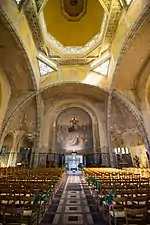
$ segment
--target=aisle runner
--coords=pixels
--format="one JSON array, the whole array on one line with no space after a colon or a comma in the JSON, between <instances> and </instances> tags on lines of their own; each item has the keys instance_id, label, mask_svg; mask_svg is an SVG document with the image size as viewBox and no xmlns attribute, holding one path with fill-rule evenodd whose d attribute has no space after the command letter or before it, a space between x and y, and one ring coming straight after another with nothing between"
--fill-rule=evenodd
<instances>
[{"instance_id":1,"label":"aisle runner","mask_svg":"<svg viewBox=\"0 0 150 225\"><path fill-rule=\"evenodd\" d=\"M59 225L83 225L81 224L88 225L102 225L106 224L104 223L94 199L91 194L88 187L84 182L80 176L69 176L68 178L65 186L60 187L48 210L41 223L41 225L48 225L52 224Z\"/></svg>"}]
</instances>

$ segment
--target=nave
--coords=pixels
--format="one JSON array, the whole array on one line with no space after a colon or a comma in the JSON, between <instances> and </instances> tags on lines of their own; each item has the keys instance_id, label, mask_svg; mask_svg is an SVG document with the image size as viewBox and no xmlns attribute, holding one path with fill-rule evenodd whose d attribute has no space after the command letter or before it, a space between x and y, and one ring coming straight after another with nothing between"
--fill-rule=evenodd
<instances>
[{"instance_id":1,"label":"nave","mask_svg":"<svg viewBox=\"0 0 150 225\"><path fill-rule=\"evenodd\" d=\"M103 225L105 224L100 213L97 205L95 200L91 194L91 193L88 186L85 182L84 178L81 176L72 175L68 176L66 182L63 183L58 190L46 214L41 222L41 225L55 224L58 225L69 225L73 224L76 225L76 224L80 225L84 224L85 225Z\"/></svg>"}]
</instances>

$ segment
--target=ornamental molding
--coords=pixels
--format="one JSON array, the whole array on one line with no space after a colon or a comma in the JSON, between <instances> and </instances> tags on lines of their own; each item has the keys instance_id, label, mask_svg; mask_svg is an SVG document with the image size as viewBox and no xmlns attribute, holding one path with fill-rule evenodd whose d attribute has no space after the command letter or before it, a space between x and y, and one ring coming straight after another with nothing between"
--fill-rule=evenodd
<instances>
[{"instance_id":1,"label":"ornamental molding","mask_svg":"<svg viewBox=\"0 0 150 225\"><path fill-rule=\"evenodd\" d=\"M62 65L85 65L89 63L88 60L90 59L85 58L79 59L81 58L75 59L70 58L72 59L67 58L69 59L62 59L58 60L59 64Z\"/></svg>"},{"instance_id":2,"label":"ornamental molding","mask_svg":"<svg viewBox=\"0 0 150 225\"><path fill-rule=\"evenodd\" d=\"M71 58L79 55L83 57L86 57L97 48L101 48L102 46L107 44L111 44L118 25L119 20L123 10L118 0L99 0L100 3L105 11L103 21L100 29L100 33L99 33L92 38L88 43L83 46L77 46L73 47L69 46L64 46L58 41L50 34L47 32L44 17L42 11L43 8L47 1L48 0L29 0L28 4L26 4L25 11L27 17L36 42L38 48L46 54L51 51L53 50L58 56L63 57L65 56L66 58L70 57ZM44 35L41 34L43 33ZM49 56L51 55L50 53Z\"/></svg>"},{"instance_id":3,"label":"ornamental molding","mask_svg":"<svg viewBox=\"0 0 150 225\"><path fill-rule=\"evenodd\" d=\"M45 52L46 51L44 41L42 34L42 31L38 20L38 16L37 11L36 4L34 0L28 0L28 1L25 7L24 6L24 11L27 17L32 33L38 48L43 52Z\"/></svg>"},{"instance_id":4,"label":"ornamental molding","mask_svg":"<svg viewBox=\"0 0 150 225\"><path fill-rule=\"evenodd\" d=\"M118 26L118 23L122 14L123 9L120 4L119 1L113 0L112 1L111 6L111 10L110 14L109 21L105 36L104 41L104 43L111 44L113 40L114 36Z\"/></svg>"},{"instance_id":5,"label":"ornamental molding","mask_svg":"<svg viewBox=\"0 0 150 225\"><path fill-rule=\"evenodd\" d=\"M47 0L46 1L44 0L37 0L35 1L37 10L38 13L41 9L41 8L43 5Z\"/></svg>"}]
</instances>

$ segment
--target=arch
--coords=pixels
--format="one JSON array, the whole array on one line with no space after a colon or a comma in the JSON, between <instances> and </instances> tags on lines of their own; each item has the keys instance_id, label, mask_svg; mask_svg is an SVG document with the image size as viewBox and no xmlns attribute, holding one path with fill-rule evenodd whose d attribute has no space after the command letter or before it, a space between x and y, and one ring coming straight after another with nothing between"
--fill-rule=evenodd
<instances>
[{"instance_id":1,"label":"arch","mask_svg":"<svg viewBox=\"0 0 150 225\"><path fill-rule=\"evenodd\" d=\"M119 69L121 66L121 62L124 56L124 53L127 52L128 49L130 49L129 47L130 43L135 36L137 31L145 21L148 18L150 10L149 4L147 4L144 9L140 14L138 17L138 19L136 20L131 28L130 32L128 32L128 35L126 37L120 52L120 54L117 60L117 61L114 72L112 78L111 86L111 90L115 89L115 86L117 74L119 70Z\"/></svg>"},{"instance_id":2,"label":"arch","mask_svg":"<svg viewBox=\"0 0 150 225\"><path fill-rule=\"evenodd\" d=\"M148 79L146 85L145 90L144 101L146 108L147 109L149 114L150 114L150 79Z\"/></svg>"},{"instance_id":3,"label":"arch","mask_svg":"<svg viewBox=\"0 0 150 225\"><path fill-rule=\"evenodd\" d=\"M3 143L3 147L1 148L5 148L6 152L6 153L11 152L13 146L14 136L12 133L8 133L5 137Z\"/></svg>"},{"instance_id":4,"label":"arch","mask_svg":"<svg viewBox=\"0 0 150 225\"><path fill-rule=\"evenodd\" d=\"M99 117L98 113L88 100L89 99L78 100L80 99L66 99L62 101L59 101L53 106L52 111L50 107L46 112L44 120L46 125L48 120L48 115L50 119L49 130L46 131L44 125L43 130L47 133L49 133L49 146L51 146L54 148L53 144L54 144L52 140L54 140L54 130L52 131L51 132L50 127L52 128L53 126L54 121L56 121L57 117L62 111L72 107L82 108L84 110L89 114L92 119L93 131L93 147L95 150L95 151L100 149L97 148L100 148L101 141L105 142L105 146L106 144L106 137L105 130L100 120L98 119ZM43 131L42 133L45 138L45 142L47 142ZM96 142L97 139L97 144ZM86 101L86 105L85 103ZM96 125L96 129L95 127ZM100 140L99 138L100 136Z\"/></svg>"},{"instance_id":5,"label":"arch","mask_svg":"<svg viewBox=\"0 0 150 225\"><path fill-rule=\"evenodd\" d=\"M40 95L43 92L50 88L55 87L59 87L63 85L71 84L76 85L82 85L87 86L91 89L92 88L98 91L101 91L105 93L108 93L108 90L102 89L104 88L94 86L92 85L79 83L78 81L70 82L71 81L67 81L65 82L61 81L59 82L55 82L57 83L50 84L45 87L43 87L40 89L36 91L34 91L21 99L21 101L15 106L14 107L9 113L7 117L7 119L6 117L3 123L3 126L0 133L0 140L2 140L4 135L5 135L6 130L9 123L12 117L17 110L18 110L29 101L36 96Z\"/></svg>"},{"instance_id":6,"label":"arch","mask_svg":"<svg viewBox=\"0 0 150 225\"><path fill-rule=\"evenodd\" d=\"M55 147L55 151L59 150L63 150L64 152L73 151L73 150L79 152L85 150L88 154L89 152L90 154L93 149L93 136L92 119L90 115L84 109L77 107L69 107L67 108L62 110L57 116L55 123L55 141L54 145Z\"/></svg>"},{"instance_id":7,"label":"arch","mask_svg":"<svg viewBox=\"0 0 150 225\"><path fill-rule=\"evenodd\" d=\"M33 69L32 68L32 63L31 63L29 58L26 52L26 50L22 41L18 34L16 29L13 25L9 18L8 17L6 13L2 8L1 6L0 9L0 17L1 19L6 25L14 39L18 44L20 49L22 50L20 51L26 63L30 74L31 74L31 78L33 85L34 89L37 90L37 84Z\"/></svg>"},{"instance_id":8,"label":"arch","mask_svg":"<svg viewBox=\"0 0 150 225\"><path fill-rule=\"evenodd\" d=\"M31 166L30 165L31 156L32 152L34 143L32 138L31 140L29 136L28 138L28 136L24 134L24 135L21 136L17 143L16 148L17 148L18 160L17 158L15 164L19 164L18 163L27 167Z\"/></svg>"},{"instance_id":9,"label":"arch","mask_svg":"<svg viewBox=\"0 0 150 225\"><path fill-rule=\"evenodd\" d=\"M142 131L145 138L147 149L150 149L149 144L149 142L147 138L147 134L143 125L143 121L140 114L137 109L127 98L117 91L111 92L109 94L109 91L99 87L96 87L92 85L82 84L94 89L101 91L109 95L108 98L107 103L108 101L107 112L107 118L109 114L110 116L111 114L111 106L110 108L111 103L110 99L112 94L114 97L118 97L118 98L122 104L126 104L125 105L131 112L135 117L137 121L141 126ZM0 133L1 141L3 140L3 136L4 136L8 125L12 117L17 110L18 110L25 104L30 100L37 95L38 95L49 88L57 86L59 87L62 85L72 84L75 85L82 85L78 82L59 82L51 84L50 84L47 86L31 93L20 101L13 109L8 116L4 121L3 126Z\"/></svg>"},{"instance_id":10,"label":"arch","mask_svg":"<svg viewBox=\"0 0 150 225\"><path fill-rule=\"evenodd\" d=\"M8 167L9 165L11 154L12 148L13 150L14 140L14 135L12 133L8 133L4 138L3 143L1 150L0 166L1 167Z\"/></svg>"},{"instance_id":11,"label":"arch","mask_svg":"<svg viewBox=\"0 0 150 225\"><path fill-rule=\"evenodd\" d=\"M33 148L33 140L29 139L30 138L25 135L23 135L18 142L17 146L17 150L19 150L21 148Z\"/></svg>"}]
</instances>

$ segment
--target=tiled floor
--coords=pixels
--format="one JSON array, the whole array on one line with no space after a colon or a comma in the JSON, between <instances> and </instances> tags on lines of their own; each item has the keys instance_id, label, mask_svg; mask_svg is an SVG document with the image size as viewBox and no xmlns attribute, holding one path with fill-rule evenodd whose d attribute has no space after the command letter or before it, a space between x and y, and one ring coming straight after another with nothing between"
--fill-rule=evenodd
<instances>
[{"instance_id":1,"label":"tiled floor","mask_svg":"<svg viewBox=\"0 0 150 225\"><path fill-rule=\"evenodd\" d=\"M105 224L93 197L92 196L87 185L83 181L81 176L72 175L67 178L66 184L60 187L48 210L41 223L41 225L55 224L56 225L103 225Z\"/></svg>"}]
</instances>

